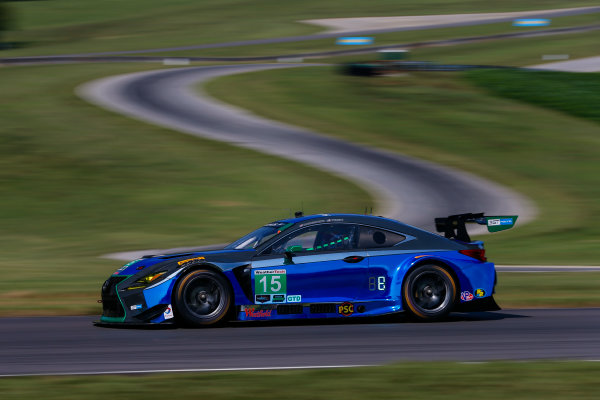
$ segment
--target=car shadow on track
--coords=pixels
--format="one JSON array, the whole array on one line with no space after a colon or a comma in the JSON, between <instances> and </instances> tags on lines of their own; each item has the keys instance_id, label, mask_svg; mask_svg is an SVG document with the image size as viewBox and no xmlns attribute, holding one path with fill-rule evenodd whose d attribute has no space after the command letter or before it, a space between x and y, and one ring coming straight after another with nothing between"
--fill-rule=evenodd
<instances>
[{"instance_id":1,"label":"car shadow on track","mask_svg":"<svg viewBox=\"0 0 600 400\"><path fill-rule=\"evenodd\" d=\"M283 326L324 325L349 325L402 323L403 324L443 324L456 322L491 321L516 318L527 318L529 316L504 312L472 312L470 313L452 313L445 319L440 321L430 322L415 321L408 316L403 314L397 314L375 317L369 317L329 319L313 319L291 320L267 321L239 321L226 323L223 327L233 327L237 328L252 327Z\"/></svg>"},{"instance_id":2,"label":"car shadow on track","mask_svg":"<svg viewBox=\"0 0 600 400\"><path fill-rule=\"evenodd\" d=\"M270 321L266 320L256 321L235 321L229 322L212 327L198 328L194 328L178 325L174 323L168 324L135 324L131 325L125 324L95 324L99 327L122 329L135 329L139 330L154 329L213 329L232 328L241 329L254 327L285 326L302 326L353 325L402 323L403 324L442 324L460 322L491 321L518 318L529 318L529 316L512 313L498 311L494 312L451 313L446 319L440 321L430 322L415 321L405 314L396 314L374 317L342 318L336 319L303 319Z\"/></svg>"}]
</instances>

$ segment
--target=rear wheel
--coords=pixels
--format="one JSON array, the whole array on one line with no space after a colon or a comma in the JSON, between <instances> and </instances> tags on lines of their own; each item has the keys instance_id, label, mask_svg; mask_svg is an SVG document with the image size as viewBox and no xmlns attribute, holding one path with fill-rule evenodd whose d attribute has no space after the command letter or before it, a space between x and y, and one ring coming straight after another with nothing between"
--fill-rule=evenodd
<instances>
[{"instance_id":1,"label":"rear wheel","mask_svg":"<svg viewBox=\"0 0 600 400\"><path fill-rule=\"evenodd\" d=\"M190 272L178 283L174 295L175 314L177 318L186 325L195 326L205 326L214 325L223 321L229 310L231 303L231 295L228 282L223 276L215 272L203 269Z\"/></svg>"},{"instance_id":2,"label":"rear wheel","mask_svg":"<svg viewBox=\"0 0 600 400\"><path fill-rule=\"evenodd\" d=\"M450 273L442 267L437 265L422 265L409 272L404 281L403 286L403 301L405 306L405 310L412 316L420 320L427 321L438 320L448 315L454 306L457 292L456 284Z\"/></svg>"}]
</instances>

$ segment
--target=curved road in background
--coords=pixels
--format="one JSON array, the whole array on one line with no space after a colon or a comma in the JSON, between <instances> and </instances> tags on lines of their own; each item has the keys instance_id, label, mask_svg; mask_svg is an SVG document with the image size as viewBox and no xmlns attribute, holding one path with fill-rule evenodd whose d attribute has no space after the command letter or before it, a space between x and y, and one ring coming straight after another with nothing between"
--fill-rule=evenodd
<instances>
[{"instance_id":1,"label":"curved road in background","mask_svg":"<svg viewBox=\"0 0 600 400\"><path fill-rule=\"evenodd\" d=\"M476 176L405 156L343 141L300 128L265 119L199 94L192 86L220 76L277 68L306 65L237 65L161 70L123 75L94 81L78 88L78 94L87 100L100 106L135 118L193 135L219 141L300 162L351 180L368 190L377 201L377 213L404 221L410 224L429 229L433 228L433 218L463 212L485 212L489 214L519 214L521 223L533 218L534 209L530 202L518 194Z\"/></svg>"},{"instance_id":2,"label":"curved road in background","mask_svg":"<svg viewBox=\"0 0 600 400\"><path fill-rule=\"evenodd\" d=\"M358 319L333 322L314 321L306 323L236 323L223 328L158 330L154 329L106 329L92 326L93 317L0 318L0 376L36 374L79 374L234 369L279 368L372 365L402 361L468 361L558 359L600 360L600 308L586 309L532 310L511 310L491 313L453 314L448 322L432 323L412 323L404 321L401 317L362 321Z\"/></svg>"}]
</instances>

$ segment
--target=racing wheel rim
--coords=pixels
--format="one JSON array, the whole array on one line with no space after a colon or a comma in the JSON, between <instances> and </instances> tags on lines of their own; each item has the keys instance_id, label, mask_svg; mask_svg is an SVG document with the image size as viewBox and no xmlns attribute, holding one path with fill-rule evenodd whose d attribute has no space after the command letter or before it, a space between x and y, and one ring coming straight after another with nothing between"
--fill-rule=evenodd
<instances>
[{"instance_id":1,"label":"racing wheel rim","mask_svg":"<svg viewBox=\"0 0 600 400\"><path fill-rule=\"evenodd\" d=\"M430 313L435 313L445 309L451 300L449 295L450 291L450 286L446 279L438 273L433 271L424 271L417 275L413 280L411 293L415 306L424 311Z\"/></svg>"},{"instance_id":2,"label":"racing wheel rim","mask_svg":"<svg viewBox=\"0 0 600 400\"><path fill-rule=\"evenodd\" d=\"M418 266L407 274L403 284L403 301L406 311L412 316L423 321L428 321L439 320L445 316L450 312L456 301L457 287L454 279L446 269L437 265L430 264Z\"/></svg>"},{"instance_id":3,"label":"racing wheel rim","mask_svg":"<svg viewBox=\"0 0 600 400\"><path fill-rule=\"evenodd\" d=\"M224 288L220 283L212 279L199 277L189 283L184 292L184 299L188 308L193 314L204 317L210 317L216 314L221 306Z\"/></svg>"},{"instance_id":4,"label":"racing wheel rim","mask_svg":"<svg viewBox=\"0 0 600 400\"><path fill-rule=\"evenodd\" d=\"M176 317L182 318L181 322L188 325L197 326L213 325L221 321L228 313L231 300L230 292L225 278L211 271L203 270L197 270L186 275L178 285L175 298L175 309Z\"/></svg>"}]
</instances>

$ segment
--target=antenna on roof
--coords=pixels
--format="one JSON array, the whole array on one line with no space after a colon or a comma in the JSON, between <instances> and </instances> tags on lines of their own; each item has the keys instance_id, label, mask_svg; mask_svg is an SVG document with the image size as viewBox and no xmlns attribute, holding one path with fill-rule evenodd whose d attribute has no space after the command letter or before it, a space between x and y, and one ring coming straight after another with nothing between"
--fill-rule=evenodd
<instances>
[{"instance_id":1,"label":"antenna on roof","mask_svg":"<svg viewBox=\"0 0 600 400\"><path fill-rule=\"evenodd\" d=\"M295 218L299 218L303 216L303 211L296 211L294 215L295 215Z\"/></svg>"},{"instance_id":2,"label":"antenna on roof","mask_svg":"<svg viewBox=\"0 0 600 400\"><path fill-rule=\"evenodd\" d=\"M364 215L367 215L367 206L365 206Z\"/></svg>"}]
</instances>

